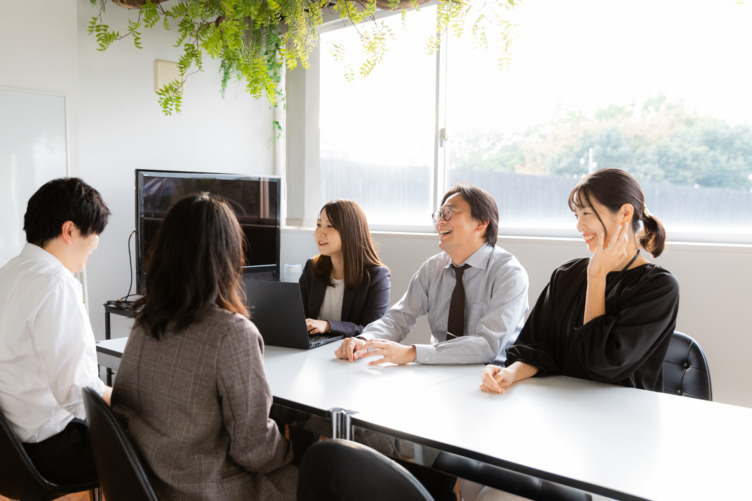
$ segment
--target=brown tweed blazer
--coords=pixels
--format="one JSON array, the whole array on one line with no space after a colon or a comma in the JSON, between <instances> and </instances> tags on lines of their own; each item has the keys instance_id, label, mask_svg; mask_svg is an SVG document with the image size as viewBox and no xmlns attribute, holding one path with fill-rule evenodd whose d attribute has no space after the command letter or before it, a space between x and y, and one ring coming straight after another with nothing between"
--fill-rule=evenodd
<instances>
[{"instance_id":1,"label":"brown tweed blazer","mask_svg":"<svg viewBox=\"0 0 752 501\"><path fill-rule=\"evenodd\" d=\"M112 402L115 413L124 420L130 435L155 474L155 487L162 500L273 500L294 499L297 480L297 468L291 465L292 451L287 440L281 435L275 422L268 417L272 399L263 364L263 341L257 329L248 319L213 306L200 320L181 332L169 332L158 341L137 328L132 329L115 381Z\"/></svg>"}]
</instances>

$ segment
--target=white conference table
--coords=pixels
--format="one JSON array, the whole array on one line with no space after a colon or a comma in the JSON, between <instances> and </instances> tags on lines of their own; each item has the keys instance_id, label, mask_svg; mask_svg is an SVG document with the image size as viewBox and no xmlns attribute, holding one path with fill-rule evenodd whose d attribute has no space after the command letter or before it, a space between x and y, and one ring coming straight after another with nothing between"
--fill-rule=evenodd
<instances>
[{"instance_id":1,"label":"white conference table","mask_svg":"<svg viewBox=\"0 0 752 501\"><path fill-rule=\"evenodd\" d=\"M334 406L355 411L351 424L445 451L617 499L680 500L752 499L752 491L746 479L752 472L752 409L562 377L534 378L515 384L505 395L492 395L479 391L481 365L463 366L368 366L366 359L351 363L334 358L334 344L308 351L266 346L265 361L267 375L276 403L325 413ZM101 364L115 369L126 342L123 338L100 342L97 349Z\"/></svg>"}]
</instances>

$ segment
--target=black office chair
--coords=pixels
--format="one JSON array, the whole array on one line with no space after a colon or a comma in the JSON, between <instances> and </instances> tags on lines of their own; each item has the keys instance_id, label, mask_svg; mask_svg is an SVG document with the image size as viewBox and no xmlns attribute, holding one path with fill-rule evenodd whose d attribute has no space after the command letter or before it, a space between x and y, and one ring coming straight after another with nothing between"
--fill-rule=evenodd
<instances>
[{"instance_id":1,"label":"black office chair","mask_svg":"<svg viewBox=\"0 0 752 501\"><path fill-rule=\"evenodd\" d=\"M42 501L51 500L75 492L90 491L90 499L97 499L98 479L93 479L89 482L78 484L60 484L52 482L42 476L34 466L13 429L2 411L0 411L0 462L0 495L13 499L19 499L23 501Z\"/></svg>"},{"instance_id":2,"label":"black office chair","mask_svg":"<svg viewBox=\"0 0 752 501\"><path fill-rule=\"evenodd\" d=\"M300 468L297 493L297 501L348 501L356 499L360 501L382 501L386 499L395 499L407 501L432 501L433 499L423 485L419 482L402 466L373 449L358 443L337 439L329 439L314 443L303 456Z\"/></svg>"},{"instance_id":3,"label":"black office chair","mask_svg":"<svg viewBox=\"0 0 752 501\"><path fill-rule=\"evenodd\" d=\"M83 393L94 458L101 485L101 490L106 501L130 501L134 500L157 501L157 496L150 483L148 470L130 439L120 425L111 409L93 388L85 388Z\"/></svg>"},{"instance_id":4,"label":"black office chair","mask_svg":"<svg viewBox=\"0 0 752 501\"><path fill-rule=\"evenodd\" d=\"M712 401L712 387L708 363L702 348L689 336L676 330L672 336L670 343L663 365L664 392L674 394Z\"/></svg>"}]
</instances>

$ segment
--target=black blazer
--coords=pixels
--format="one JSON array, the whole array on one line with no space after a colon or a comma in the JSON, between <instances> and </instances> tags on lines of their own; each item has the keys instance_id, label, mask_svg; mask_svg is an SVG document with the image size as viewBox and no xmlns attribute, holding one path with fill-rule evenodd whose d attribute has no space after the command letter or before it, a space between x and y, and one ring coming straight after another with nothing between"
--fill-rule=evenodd
<instances>
[{"instance_id":1,"label":"black blazer","mask_svg":"<svg viewBox=\"0 0 752 501\"><path fill-rule=\"evenodd\" d=\"M332 332L350 337L359 335L367 324L381 318L389 306L390 290L390 272L385 266L372 266L367 268L367 273L360 285L354 290L345 289L343 300L341 321L329 321ZM321 306L325 295L327 284L314 274L313 265L313 260L309 259L306 263L299 281L306 317L314 319L318 318Z\"/></svg>"}]
</instances>

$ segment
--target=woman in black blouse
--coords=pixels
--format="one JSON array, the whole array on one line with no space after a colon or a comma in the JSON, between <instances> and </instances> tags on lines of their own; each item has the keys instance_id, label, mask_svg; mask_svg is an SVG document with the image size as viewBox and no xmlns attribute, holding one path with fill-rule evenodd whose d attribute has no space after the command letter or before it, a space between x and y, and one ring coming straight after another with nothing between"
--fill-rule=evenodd
<instances>
[{"instance_id":1,"label":"woman in black blouse","mask_svg":"<svg viewBox=\"0 0 752 501\"><path fill-rule=\"evenodd\" d=\"M577 259L564 263L553 272L549 283L541 294L516 342L507 351L507 368L489 365L483 370L481 390L502 393L515 382L532 376L561 375L656 391L663 391L662 365L676 322L679 300L679 283L669 272L647 260L640 247L656 258L664 250L665 232L661 222L647 211L641 187L632 176L620 169L603 169L590 174L571 191L569 205L577 220L577 227L592 254L590 258Z\"/></svg>"}]
</instances>

